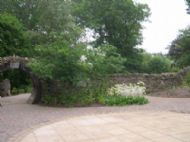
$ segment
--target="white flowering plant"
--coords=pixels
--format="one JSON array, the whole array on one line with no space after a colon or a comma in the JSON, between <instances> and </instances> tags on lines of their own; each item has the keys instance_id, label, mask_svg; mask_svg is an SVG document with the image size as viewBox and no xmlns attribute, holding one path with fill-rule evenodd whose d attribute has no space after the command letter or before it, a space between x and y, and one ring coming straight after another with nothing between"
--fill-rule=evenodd
<instances>
[{"instance_id":1,"label":"white flowering plant","mask_svg":"<svg viewBox=\"0 0 190 142\"><path fill-rule=\"evenodd\" d=\"M140 81L141 82L139 82L135 84L128 84L130 85L124 84L116 84L116 85L112 87L107 90L107 94L104 96L100 96L99 98L99 102L102 104L110 106L116 106L133 105L141 105L146 104L150 101L144 96L146 93L146 89L144 83Z\"/></svg>"},{"instance_id":2,"label":"white flowering plant","mask_svg":"<svg viewBox=\"0 0 190 142\"><path fill-rule=\"evenodd\" d=\"M140 81L136 84L128 84L130 85L124 84L117 84L109 89L108 90L108 95L111 96L120 96L118 95L123 96L141 96L146 94L146 88L144 82Z\"/></svg>"}]
</instances>

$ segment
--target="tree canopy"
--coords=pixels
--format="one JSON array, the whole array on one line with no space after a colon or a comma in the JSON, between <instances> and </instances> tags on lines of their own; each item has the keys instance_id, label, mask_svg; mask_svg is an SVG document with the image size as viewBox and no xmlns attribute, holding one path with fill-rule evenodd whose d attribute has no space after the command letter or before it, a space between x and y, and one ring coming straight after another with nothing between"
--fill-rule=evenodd
<instances>
[{"instance_id":1,"label":"tree canopy","mask_svg":"<svg viewBox=\"0 0 190 142\"><path fill-rule=\"evenodd\" d=\"M72 0L74 5L74 15L76 16L77 22L80 25L85 28L89 28L95 31L96 34L98 34L97 41L96 39L95 45L98 46L106 43L114 46L117 47L122 55L126 55L131 53L131 51L134 47L142 42L142 37L141 33L142 27L142 21L146 20L149 15L149 9L147 5L136 3L131 0Z\"/></svg>"},{"instance_id":2,"label":"tree canopy","mask_svg":"<svg viewBox=\"0 0 190 142\"><path fill-rule=\"evenodd\" d=\"M13 16L9 14L0 14L0 56L9 56L13 55L13 54L22 56L23 55L27 55L28 51L30 50L29 39L25 31L23 26L16 17Z\"/></svg>"},{"instance_id":3,"label":"tree canopy","mask_svg":"<svg viewBox=\"0 0 190 142\"><path fill-rule=\"evenodd\" d=\"M169 53L168 51L169 56L171 56L174 61L174 65L178 67L182 67L189 66L190 64L190 55L189 57L190 53L190 26L188 26L188 27L184 29L179 31L179 33L176 38L177 39L174 39L171 43L169 47ZM186 0L187 6L188 6L187 11L188 14L190 14L190 0Z\"/></svg>"},{"instance_id":4,"label":"tree canopy","mask_svg":"<svg viewBox=\"0 0 190 142\"><path fill-rule=\"evenodd\" d=\"M190 65L190 55L189 57L190 53L190 27L188 27L185 29L180 31L179 34L175 40L171 43L169 51L169 55L176 61L177 66L182 67Z\"/></svg>"},{"instance_id":5,"label":"tree canopy","mask_svg":"<svg viewBox=\"0 0 190 142\"><path fill-rule=\"evenodd\" d=\"M75 42L78 37L80 33L80 29L75 25L74 20L72 16L70 11L72 8L70 7L71 5L69 1L57 0L9 0L3 1L5 0L0 0L0 13L2 13L6 12L11 14L15 16L20 20L30 33L34 45L39 44L50 43L58 40L65 39L71 42Z\"/></svg>"}]
</instances>

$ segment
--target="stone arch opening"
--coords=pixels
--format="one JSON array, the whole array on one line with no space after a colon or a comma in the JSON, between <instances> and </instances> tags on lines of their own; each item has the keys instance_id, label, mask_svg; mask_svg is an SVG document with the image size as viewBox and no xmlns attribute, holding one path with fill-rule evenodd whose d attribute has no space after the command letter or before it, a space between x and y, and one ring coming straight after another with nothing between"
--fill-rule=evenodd
<instances>
[{"instance_id":1,"label":"stone arch opening","mask_svg":"<svg viewBox=\"0 0 190 142\"><path fill-rule=\"evenodd\" d=\"M39 103L41 100L41 87L42 87L40 79L30 70L32 69L29 69L26 65L29 61L29 59L27 58L15 56L10 56L8 57L0 57L0 72L5 72L3 71L18 69L23 71L31 78L32 84L32 90L31 95L28 100L28 103L35 104Z\"/></svg>"}]
</instances>

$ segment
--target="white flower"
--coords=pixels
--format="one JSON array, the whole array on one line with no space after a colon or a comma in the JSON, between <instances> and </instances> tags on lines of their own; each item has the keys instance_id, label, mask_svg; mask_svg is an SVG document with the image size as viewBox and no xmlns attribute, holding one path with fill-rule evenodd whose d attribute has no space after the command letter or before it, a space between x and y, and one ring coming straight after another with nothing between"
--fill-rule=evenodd
<instances>
[{"instance_id":1,"label":"white flower","mask_svg":"<svg viewBox=\"0 0 190 142\"><path fill-rule=\"evenodd\" d=\"M42 34L47 35L47 31L42 31Z\"/></svg>"},{"instance_id":2,"label":"white flower","mask_svg":"<svg viewBox=\"0 0 190 142\"><path fill-rule=\"evenodd\" d=\"M93 47L89 45L85 48L87 48L87 50L93 50Z\"/></svg>"},{"instance_id":3,"label":"white flower","mask_svg":"<svg viewBox=\"0 0 190 142\"><path fill-rule=\"evenodd\" d=\"M81 63L82 62L85 62L87 59L88 58L84 55L83 54L80 58Z\"/></svg>"},{"instance_id":4,"label":"white flower","mask_svg":"<svg viewBox=\"0 0 190 142\"><path fill-rule=\"evenodd\" d=\"M137 82L137 84L128 84L130 85L122 84L117 84L108 90L108 95L114 96L113 95L129 96L138 96L145 95L146 93L146 88L144 87L144 83L142 82L140 82L140 86Z\"/></svg>"}]
</instances>

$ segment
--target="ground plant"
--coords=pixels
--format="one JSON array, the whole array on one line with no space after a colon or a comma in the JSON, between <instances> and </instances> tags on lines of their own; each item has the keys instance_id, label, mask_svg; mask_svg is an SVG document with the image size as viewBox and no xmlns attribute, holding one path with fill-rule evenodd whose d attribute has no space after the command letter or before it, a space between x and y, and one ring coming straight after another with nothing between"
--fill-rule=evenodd
<instances>
[{"instance_id":1,"label":"ground plant","mask_svg":"<svg viewBox=\"0 0 190 142\"><path fill-rule=\"evenodd\" d=\"M149 102L147 98L143 95L145 95L145 88L143 82L140 82L137 84L132 85L132 84L128 86L123 84L119 86L120 85L116 85L117 87L114 86L110 88L107 82L103 81L99 81L99 85L94 85L83 87L85 88L78 87L65 91L67 92L62 92L63 94L56 95L50 96L52 95L47 95L43 97L43 103L47 105L57 105L69 107L84 106L89 106L94 104L112 106L137 105L141 105L146 104ZM139 88L138 92L134 93L134 91L138 88Z\"/></svg>"},{"instance_id":2,"label":"ground plant","mask_svg":"<svg viewBox=\"0 0 190 142\"><path fill-rule=\"evenodd\" d=\"M190 73L187 73L185 77L184 78L183 83L185 86L189 86L190 88Z\"/></svg>"}]
</instances>

